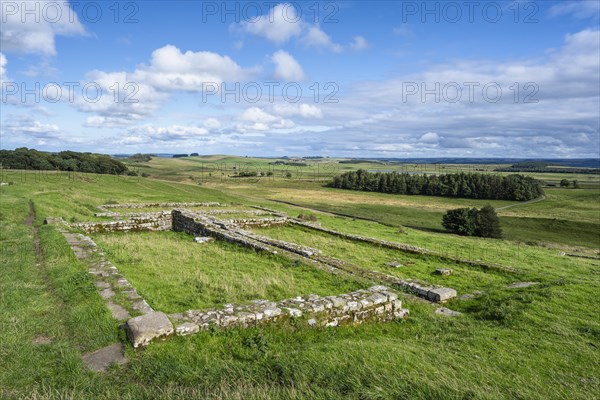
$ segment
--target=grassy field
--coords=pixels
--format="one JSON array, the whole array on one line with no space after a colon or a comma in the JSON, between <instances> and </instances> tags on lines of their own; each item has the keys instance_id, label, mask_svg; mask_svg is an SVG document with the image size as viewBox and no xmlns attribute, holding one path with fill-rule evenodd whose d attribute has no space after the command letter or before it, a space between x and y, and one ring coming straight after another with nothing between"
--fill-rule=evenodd
<instances>
[{"instance_id":1,"label":"grassy field","mask_svg":"<svg viewBox=\"0 0 600 400\"><path fill-rule=\"evenodd\" d=\"M559 251L599 254L600 212L598 189L548 190L546 200L501 211L506 240L466 238L436 231L438 217L446 208L482 204L474 201L333 191L312 180L276 178L269 182L203 181L189 178L188 166L202 161L154 159L140 170L162 171L153 178L9 172L1 180L15 184L0 187L0 237L2 248L0 286L0 399L169 399L174 398L289 399L460 399L594 399L600 392L600 299L600 260L559 256ZM363 245L296 228L260 229L261 233L318 247L326 253L362 266L455 287L462 293L483 288L485 295L469 300L454 300L446 306L464 313L455 319L433 314L435 306L406 297L403 305L412 312L408 321L328 329L280 326L206 333L160 341L139 352L133 350L94 287L85 266L76 260L59 231L42 223L45 216L60 216L69 221L91 221L98 204L123 202L190 201L259 204L295 215L308 210L268 200L277 199L376 220L369 221L312 211L324 227L430 248L443 252L517 267L521 274L501 274ZM363 284L336 278L304 266L289 267L284 259L240 250L224 244L195 245L187 235L165 232L129 235L94 235L109 257L153 305L175 311L258 297L279 298L309 293L340 294ZM125 343L129 363L99 374L85 370L80 355L118 341ZM416 262L406 269L391 270L381 264L394 259ZM540 284L524 289L507 289L508 282L535 280ZM439 266L454 268L456 274L446 277L430 275Z\"/></svg>"},{"instance_id":2,"label":"grassy field","mask_svg":"<svg viewBox=\"0 0 600 400\"><path fill-rule=\"evenodd\" d=\"M281 256L258 254L254 251L221 241L210 242L200 245L192 241L190 235L174 232L149 232L134 234L97 234L92 237L109 258L153 308L169 313L182 312L191 309L202 309L256 299L280 300L310 293L324 295L347 292L365 287L356 282L329 274L306 265L296 265Z\"/></svg>"}]
</instances>

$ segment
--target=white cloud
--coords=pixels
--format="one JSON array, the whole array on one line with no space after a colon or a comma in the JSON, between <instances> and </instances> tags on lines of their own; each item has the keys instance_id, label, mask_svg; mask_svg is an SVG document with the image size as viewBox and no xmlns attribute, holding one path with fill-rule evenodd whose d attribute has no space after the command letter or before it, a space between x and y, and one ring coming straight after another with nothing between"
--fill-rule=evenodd
<instances>
[{"instance_id":1,"label":"white cloud","mask_svg":"<svg viewBox=\"0 0 600 400\"><path fill-rule=\"evenodd\" d=\"M287 3L280 3L271 8L267 14L259 16L252 20L244 21L236 25L231 25L232 31L238 31L263 37L277 45L281 45L296 37L299 38L299 42L305 46L329 50L338 53L342 52L346 49L350 49L358 51L368 48L368 42L363 36L355 36L352 42L345 46L337 43L325 32L320 27L318 23L312 24L306 22L302 20L302 13L293 4Z\"/></svg>"},{"instance_id":2,"label":"white cloud","mask_svg":"<svg viewBox=\"0 0 600 400\"><path fill-rule=\"evenodd\" d=\"M205 120L203 126L210 130L215 129L217 129L221 127L221 124L219 120L215 118L209 118Z\"/></svg>"},{"instance_id":3,"label":"white cloud","mask_svg":"<svg viewBox=\"0 0 600 400\"><path fill-rule=\"evenodd\" d=\"M430 132L423 134L420 139L421 142L426 143L436 143L438 142L440 138L438 134L434 132Z\"/></svg>"},{"instance_id":4,"label":"white cloud","mask_svg":"<svg viewBox=\"0 0 600 400\"><path fill-rule=\"evenodd\" d=\"M182 53L180 49L172 45L167 45L154 51L149 65L140 67L132 74L135 80L142 81L156 88L167 90L202 91L207 83L213 83L220 84L225 81L238 81L246 79L257 71L254 69L245 69L241 67L229 57L206 51L195 52L189 51Z\"/></svg>"},{"instance_id":5,"label":"white cloud","mask_svg":"<svg viewBox=\"0 0 600 400\"><path fill-rule=\"evenodd\" d=\"M333 42L330 36L321 29L319 25L310 26L305 34L301 39L301 43L308 47L325 48L337 53L343 52L343 46Z\"/></svg>"},{"instance_id":6,"label":"white cloud","mask_svg":"<svg viewBox=\"0 0 600 400\"><path fill-rule=\"evenodd\" d=\"M248 33L263 37L276 44L280 45L286 42L291 38L300 35L303 28L303 23L294 5L287 3L278 4L269 10L268 14L260 16L252 20L247 21L243 21L240 25L243 30Z\"/></svg>"},{"instance_id":7,"label":"white cloud","mask_svg":"<svg viewBox=\"0 0 600 400\"><path fill-rule=\"evenodd\" d=\"M304 103L296 105L296 104L285 103L276 105L273 108L274 113L279 115L288 117L293 116L298 116L309 119L311 118L315 118L319 119L323 117L322 110L317 106Z\"/></svg>"},{"instance_id":8,"label":"white cloud","mask_svg":"<svg viewBox=\"0 0 600 400\"><path fill-rule=\"evenodd\" d=\"M210 52L183 52L173 45L167 45L154 51L149 64L142 64L131 72L108 72L95 70L88 73L82 86L87 83L96 83L102 88L102 95L98 101L87 101L82 95L76 99L75 106L81 111L96 114L86 121L86 125L92 127L106 127L131 124L153 114L169 97L170 92L178 91L199 92L213 84L218 85L226 81L239 81L247 79L255 73L256 69L246 69L241 67L229 57ZM89 97L95 98L95 91L91 88ZM118 91L115 99L116 87Z\"/></svg>"},{"instance_id":9,"label":"white cloud","mask_svg":"<svg viewBox=\"0 0 600 400\"><path fill-rule=\"evenodd\" d=\"M147 124L145 125L137 126L127 129L130 134L129 138L137 138L141 141L143 137L154 140L165 141L179 140L192 139L208 135L209 130L203 127L182 125L158 126Z\"/></svg>"},{"instance_id":10,"label":"white cloud","mask_svg":"<svg viewBox=\"0 0 600 400\"><path fill-rule=\"evenodd\" d=\"M582 1L569 1L560 3L552 6L548 11L550 16L555 16L571 15L579 19L593 18L597 19L600 14L600 2L594 0L588 1L584 0Z\"/></svg>"},{"instance_id":11,"label":"white cloud","mask_svg":"<svg viewBox=\"0 0 600 400\"><path fill-rule=\"evenodd\" d=\"M295 58L288 53L282 50L279 50L272 55L271 60L275 65L274 78L279 80L288 81L300 81L306 77L302 68Z\"/></svg>"},{"instance_id":12,"label":"white cloud","mask_svg":"<svg viewBox=\"0 0 600 400\"><path fill-rule=\"evenodd\" d=\"M369 47L369 45L367 41L364 37L360 36L355 36L352 43L348 46L353 50L358 51L363 50Z\"/></svg>"},{"instance_id":13,"label":"white cloud","mask_svg":"<svg viewBox=\"0 0 600 400\"><path fill-rule=\"evenodd\" d=\"M30 53L48 55L56 55L55 36L63 36L86 35L85 29L79 21L76 13L71 9L66 1L38 0L26 2L4 2L0 8L0 18L2 25L0 32L0 46L4 52ZM32 10L34 13L25 13L25 10Z\"/></svg>"},{"instance_id":14,"label":"white cloud","mask_svg":"<svg viewBox=\"0 0 600 400\"><path fill-rule=\"evenodd\" d=\"M1 52L0 53L0 84L4 81L8 80L6 73L7 69L6 68L7 63L7 59L5 55Z\"/></svg>"},{"instance_id":15,"label":"white cloud","mask_svg":"<svg viewBox=\"0 0 600 400\"><path fill-rule=\"evenodd\" d=\"M49 143L60 144L66 141L59 126L55 124L41 122L25 115L12 115L0 123L0 134L4 146L12 146L18 147L26 145L31 146L41 146Z\"/></svg>"},{"instance_id":16,"label":"white cloud","mask_svg":"<svg viewBox=\"0 0 600 400\"><path fill-rule=\"evenodd\" d=\"M271 114L258 107L252 107L245 110L238 118L242 123L236 125L236 129L243 133L254 131L266 131L272 129L286 129L293 128L295 125L293 121L277 116Z\"/></svg>"}]
</instances>

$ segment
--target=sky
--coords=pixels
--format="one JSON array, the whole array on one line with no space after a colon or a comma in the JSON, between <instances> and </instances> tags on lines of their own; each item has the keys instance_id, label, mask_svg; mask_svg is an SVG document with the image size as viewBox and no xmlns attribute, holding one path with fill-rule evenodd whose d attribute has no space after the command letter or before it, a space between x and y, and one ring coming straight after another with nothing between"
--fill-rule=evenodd
<instances>
[{"instance_id":1,"label":"sky","mask_svg":"<svg viewBox=\"0 0 600 400\"><path fill-rule=\"evenodd\" d=\"M590 158L600 157L600 1L350 1L258 2L166 1L0 1L0 81L1 85L0 148L28 147L46 151L73 150L115 154L144 153L187 153L265 156Z\"/></svg>"}]
</instances>

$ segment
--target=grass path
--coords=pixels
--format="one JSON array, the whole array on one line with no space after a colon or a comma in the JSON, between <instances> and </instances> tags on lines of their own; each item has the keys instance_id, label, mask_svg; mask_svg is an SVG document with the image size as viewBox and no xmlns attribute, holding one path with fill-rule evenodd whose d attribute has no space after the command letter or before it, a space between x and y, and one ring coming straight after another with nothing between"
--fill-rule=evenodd
<instances>
[{"instance_id":1,"label":"grass path","mask_svg":"<svg viewBox=\"0 0 600 400\"><path fill-rule=\"evenodd\" d=\"M514 204L496 208L495 210L498 211L514 207L523 205L530 204L542 201L546 199L546 197L542 195L541 197L527 201Z\"/></svg>"}]
</instances>

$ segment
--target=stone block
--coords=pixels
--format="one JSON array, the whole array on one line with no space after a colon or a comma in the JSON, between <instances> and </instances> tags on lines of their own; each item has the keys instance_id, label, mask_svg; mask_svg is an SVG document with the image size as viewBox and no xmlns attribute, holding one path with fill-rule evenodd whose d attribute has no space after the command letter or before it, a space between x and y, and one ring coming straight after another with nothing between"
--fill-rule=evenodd
<instances>
[{"instance_id":1,"label":"stone block","mask_svg":"<svg viewBox=\"0 0 600 400\"><path fill-rule=\"evenodd\" d=\"M441 288L433 289L428 291L427 296L428 299L434 302L443 302L451 299L457 296L457 293L455 289L442 287Z\"/></svg>"},{"instance_id":2,"label":"stone block","mask_svg":"<svg viewBox=\"0 0 600 400\"><path fill-rule=\"evenodd\" d=\"M196 333L199 332L200 327L196 324L191 322L187 322L180 325L176 328L176 334L182 336L191 335Z\"/></svg>"},{"instance_id":3,"label":"stone block","mask_svg":"<svg viewBox=\"0 0 600 400\"><path fill-rule=\"evenodd\" d=\"M174 330L172 324L166 314L159 312L154 312L129 319L126 324L127 334L135 349L136 348L147 345L154 339L172 334Z\"/></svg>"}]
</instances>

